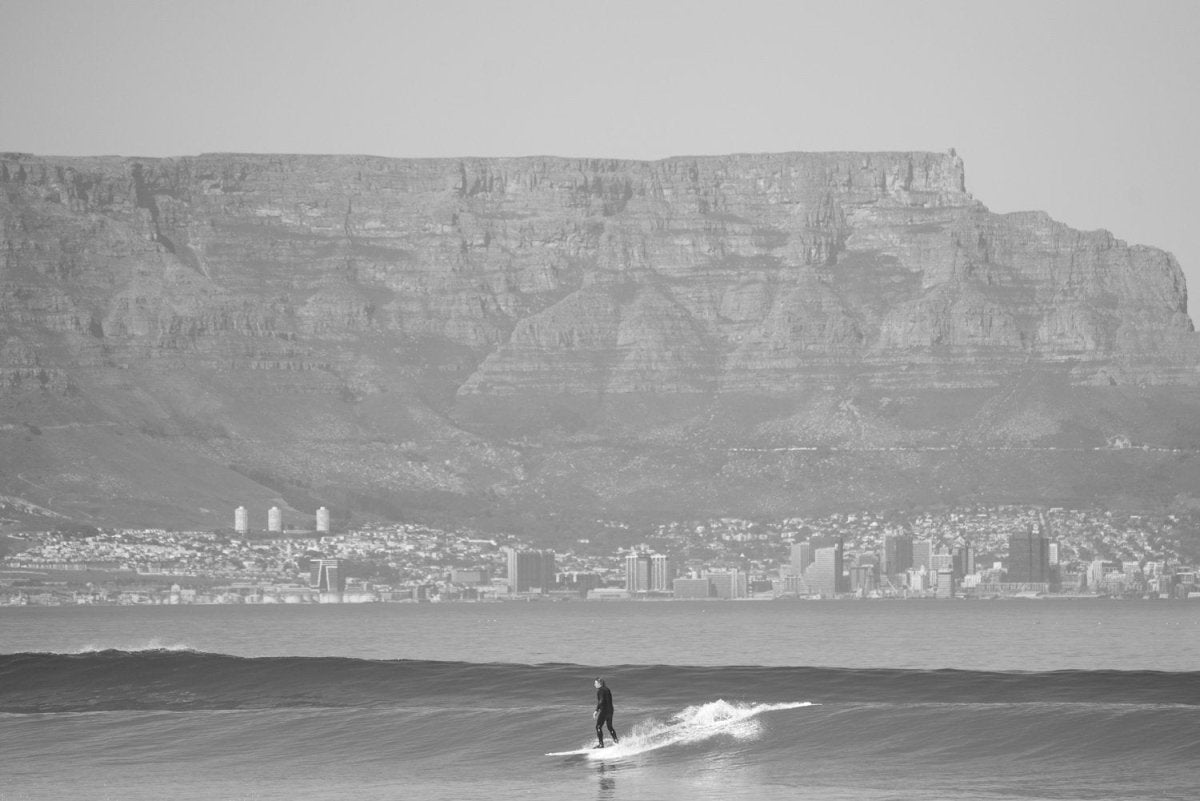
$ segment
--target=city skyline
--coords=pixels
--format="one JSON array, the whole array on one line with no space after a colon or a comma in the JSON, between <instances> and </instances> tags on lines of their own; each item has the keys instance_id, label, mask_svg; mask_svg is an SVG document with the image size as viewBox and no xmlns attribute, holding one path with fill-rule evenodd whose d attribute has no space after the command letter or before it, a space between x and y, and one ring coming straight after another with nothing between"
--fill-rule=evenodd
<instances>
[{"instance_id":1,"label":"city skyline","mask_svg":"<svg viewBox=\"0 0 1200 801\"><path fill-rule=\"evenodd\" d=\"M231 539L228 532L178 534L162 531L97 532L85 538L30 534L27 549L0 560L0 598L80 603L127 597L166 603L359 602L531 598L610 600L622 598L728 599L765 598L969 598L1134 595L1140 597L1186 597L1197 591L1195 562L1166 555L1149 539L1136 546L1129 530L1113 538L1096 539L1103 517L1076 517L1064 510L1036 513L999 510L987 515L950 513L932 528L919 520L904 524L851 514L825 524L793 521L768 530L734 519L666 536L672 529L660 529L655 543L597 550L584 539L574 548L538 548L509 535L497 538L397 524L317 536L295 530L283 538L271 532ZM96 589L56 596L33 578L48 571L78 585L86 579ZM160 589L111 594L102 587L129 581ZM1059 538L1043 536L1045 520L1053 520ZM1122 525L1144 525L1142 518L1132 518ZM910 561L895 554L918 554Z\"/></svg>"}]
</instances>

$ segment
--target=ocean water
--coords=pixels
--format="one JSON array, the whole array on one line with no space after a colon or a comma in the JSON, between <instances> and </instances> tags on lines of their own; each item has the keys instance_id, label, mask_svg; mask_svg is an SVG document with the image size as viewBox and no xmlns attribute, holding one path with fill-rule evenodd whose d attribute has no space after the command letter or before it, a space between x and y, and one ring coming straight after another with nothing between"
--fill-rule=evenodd
<instances>
[{"instance_id":1,"label":"ocean water","mask_svg":"<svg viewBox=\"0 0 1200 801\"><path fill-rule=\"evenodd\" d=\"M529 799L1192 799L1200 789L1200 603L1078 601L948 602L565 603L268 607L0 608L0 799L12 799ZM614 693L620 745L592 750L593 676L605 675Z\"/></svg>"}]
</instances>

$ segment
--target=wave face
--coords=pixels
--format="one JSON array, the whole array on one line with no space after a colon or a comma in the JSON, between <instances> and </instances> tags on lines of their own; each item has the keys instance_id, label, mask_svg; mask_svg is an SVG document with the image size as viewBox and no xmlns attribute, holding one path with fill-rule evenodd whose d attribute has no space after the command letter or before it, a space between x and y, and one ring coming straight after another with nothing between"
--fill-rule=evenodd
<instances>
[{"instance_id":1,"label":"wave face","mask_svg":"<svg viewBox=\"0 0 1200 801\"><path fill-rule=\"evenodd\" d=\"M410 660L369 660L335 657L243 657L173 649L109 650L67 654L31 653L0 655L0 713L50 713L116 710L223 710L316 707L365 708L441 704L453 707L486 701L491 706L571 705L588 695L595 668L571 664L528 665ZM607 668L614 691L640 703L686 705L702 697L770 703L791 703L802 699L822 703L963 704L999 705L1048 703L1200 706L1200 672L1116 671L990 672L954 670L845 669L800 667L688 667L650 665Z\"/></svg>"},{"instance_id":2,"label":"wave face","mask_svg":"<svg viewBox=\"0 0 1200 801\"><path fill-rule=\"evenodd\" d=\"M7 761L22 769L5 784L15 799L60 799L64 786L101 788L124 801L234 797L265 799L393 799L400 795L429 799L603 798L840 799L951 798L961 801L1193 798L1200 745L1200 672L1106 671L1017 672L629 665L604 671L615 696L619 746L593 751L594 668L577 664L518 664L321 657L242 657L186 650L150 649L0 655L0 737Z\"/></svg>"}]
</instances>

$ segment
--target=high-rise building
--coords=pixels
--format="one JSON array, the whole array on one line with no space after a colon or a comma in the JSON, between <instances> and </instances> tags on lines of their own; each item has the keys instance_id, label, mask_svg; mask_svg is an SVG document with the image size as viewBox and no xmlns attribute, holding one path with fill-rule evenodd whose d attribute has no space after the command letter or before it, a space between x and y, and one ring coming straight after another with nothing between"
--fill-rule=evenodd
<instances>
[{"instance_id":1,"label":"high-rise building","mask_svg":"<svg viewBox=\"0 0 1200 801\"><path fill-rule=\"evenodd\" d=\"M711 580L706 578L676 578L672 584L675 599L700 599L712 597L713 593L713 586Z\"/></svg>"},{"instance_id":2,"label":"high-rise building","mask_svg":"<svg viewBox=\"0 0 1200 801\"><path fill-rule=\"evenodd\" d=\"M890 533L884 535L881 556L881 573L890 576L903 575L909 568L913 567L913 541L911 535L900 533Z\"/></svg>"},{"instance_id":3,"label":"high-rise building","mask_svg":"<svg viewBox=\"0 0 1200 801\"><path fill-rule=\"evenodd\" d=\"M747 594L747 576L739 570L735 569L707 571L706 577L712 586L714 596L718 598L729 599L745 598Z\"/></svg>"},{"instance_id":4,"label":"high-rise building","mask_svg":"<svg viewBox=\"0 0 1200 801\"><path fill-rule=\"evenodd\" d=\"M268 525L267 527L269 532L278 533L282 532L282 510L277 506L272 506L268 512Z\"/></svg>"},{"instance_id":5,"label":"high-rise building","mask_svg":"<svg viewBox=\"0 0 1200 801\"><path fill-rule=\"evenodd\" d=\"M833 597L843 591L843 543L840 539L832 546L817 548L814 554L814 562L805 573L805 577L812 591L823 597Z\"/></svg>"},{"instance_id":6,"label":"high-rise building","mask_svg":"<svg viewBox=\"0 0 1200 801\"><path fill-rule=\"evenodd\" d=\"M345 586L345 578L342 572L339 559L314 558L310 560L310 567L311 573L310 577L311 585L320 592L339 593L344 592Z\"/></svg>"},{"instance_id":7,"label":"high-rise building","mask_svg":"<svg viewBox=\"0 0 1200 801\"><path fill-rule=\"evenodd\" d=\"M536 589L543 593L547 592L554 584L556 572L556 554L550 550L523 550L507 547L503 549L507 557L507 577L510 593L529 592Z\"/></svg>"},{"instance_id":8,"label":"high-rise building","mask_svg":"<svg viewBox=\"0 0 1200 801\"><path fill-rule=\"evenodd\" d=\"M861 564L849 569L849 591L854 592L862 591L864 593L872 592L878 588L877 576L874 564Z\"/></svg>"},{"instance_id":9,"label":"high-rise building","mask_svg":"<svg viewBox=\"0 0 1200 801\"><path fill-rule=\"evenodd\" d=\"M316 511L316 531L319 533L329 533L330 529L330 515L329 510L323 506Z\"/></svg>"},{"instance_id":10,"label":"high-rise building","mask_svg":"<svg viewBox=\"0 0 1200 801\"><path fill-rule=\"evenodd\" d=\"M954 572L955 578L961 580L964 576L972 574L976 572L975 565L975 552L970 543L963 542L954 548L953 556L952 568Z\"/></svg>"},{"instance_id":11,"label":"high-rise building","mask_svg":"<svg viewBox=\"0 0 1200 801\"><path fill-rule=\"evenodd\" d=\"M795 575L802 575L813 562L813 547L811 543L807 542L796 543L791 546L791 551L790 562Z\"/></svg>"},{"instance_id":12,"label":"high-rise building","mask_svg":"<svg viewBox=\"0 0 1200 801\"><path fill-rule=\"evenodd\" d=\"M934 551L934 543L930 540L919 540L912 543L912 567L917 568L924 567L926 571L930 571L932 567L932 558Z\"/></svg>"},{"instance_id":13,"label":"high-rise building","mask_svg":"<svg viewBox=\"0 0 1200 801\"><path fill-rule=\"evenodd\" d=\"M669 556L664 554L652 554L650 558L650 592L669 592L673 590L674 572L674 565Z\"/></svg>"},{"instance_id":14,"label":"high-rise building","mask_svg":"<svg viewBox=\"0 0 1200 801\"><path fill-rule=\"evenodd\" d=\"M951 568L943 568L938 570L933 574L935 597L940 598L953 598L956 588L954 573Z\"/></svg>"},{"instance_id":15,"label":"high-rise building","mask_svg":"<svg viewBox=\"0 0 1200 801\"><path fill-rule=\"evenodd\" d=\"M249 530L249 520L248 511L245 506L240 506L235 509L234 531L239 534L248 534Z\"/></svg>"},{"instance_id":16,"label":"high-rise building","mask_svg":"<svg viewBox=\"0 0 1200 801\"><path fill-rule=\"evenodd\" d=\"M648 552L635 552L628 553L625 560L625 578L626 590L631 594L650 592L652 575L651 566L651 556Z\"/></svg>"},{"instance_id":17,"label":"high-rise building","mask_svg":"<svg viewBox=\"0 0 1200 801\"><path fill-rule=\"evenodd\" d=\"M1009 555L1007 567L1007 581L1011 583L1051 583L1051 577L1049 555L1049 540L1041 535L1040 529L1032 528L1025 533L1009 536Z\"/></svg>"}]
</instances>

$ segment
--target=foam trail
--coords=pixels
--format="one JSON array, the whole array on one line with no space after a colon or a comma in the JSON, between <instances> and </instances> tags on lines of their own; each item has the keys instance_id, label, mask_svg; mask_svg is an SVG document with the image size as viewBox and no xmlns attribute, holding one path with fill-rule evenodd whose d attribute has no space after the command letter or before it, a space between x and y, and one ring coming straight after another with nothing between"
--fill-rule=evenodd
<instances>
[{"instance_id":1,"label":"foam trail","mask_svg":"<svg viewBox=\"0 0 1200 801\"><path fill-rule=\"evenodd\" d=\"M582 754L591 759L611 759L631 756L675 745L693 744L721 736L744 740L755 739L761 732L761 723L756 719L761 713L812 706L811 702L795 702L768 704L742 704L718 700L700 705L688 707L672 716L667 722L649 721L635 725L617 744L612 744L603 749L584 748L571 752L555 752L547 756Z\"/></svg>"}]
</instances>

